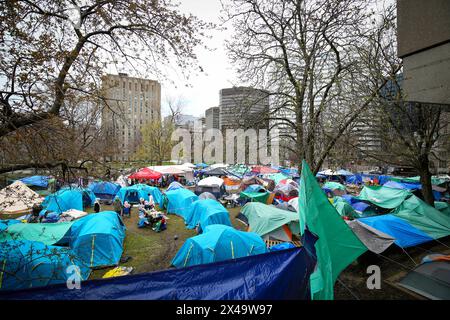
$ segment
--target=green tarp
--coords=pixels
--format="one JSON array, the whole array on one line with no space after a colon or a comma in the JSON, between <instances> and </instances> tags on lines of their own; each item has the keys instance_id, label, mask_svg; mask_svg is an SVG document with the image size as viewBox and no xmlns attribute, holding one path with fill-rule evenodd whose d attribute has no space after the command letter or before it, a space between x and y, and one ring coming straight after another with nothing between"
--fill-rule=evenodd
<instances>
[{"instance_id":1,"label":"green tarp","mask_svg":"<svg viewBox=\"0 0 450 320\"><path fill-rule=\"evenodd\" d=\"M347 188L343 185L339 183L335 182L326 182L323 187L332 190L341 190L345 191L346 189Z\"/></svg>"},{"instance_id":2,"label":"green tarp","mask_svg":"<svg viewBox=\"0 0 450 320\"><path fill-rule=\"evenodd\" d=\"M407 221L415 227L423 231L431 237L435 239L450 235L450 218L435 208L427 204L417 197L413 195L402 203L393 213L394 215Z\"/></svg>"},{"instance_id":3,"label":"green tarp","mask_svg":"<svg viewBox=\"0 0 450 320\"><path fill-rule=\"evenodd\" d=\"M277 173L275 174L271 174L267 175L267 179L268 178L274 181L276 186L280 181L281 181L285 179L292 179L292 176L289 176L282 173Z\"/></svg>"},{"instance_id":4,"label":"green tarp","mask_svg":"<svg viewBox=\"0 0 450 320\"><path fill-rule=\"evenodd\" d=\"M380 207L388 209L392 209L396 208L402 204L404 200L412 195L408 190L399 189L380 186L365 186L361 191L359 196L354 198L361 200L368 201Z\"/></svg>"},{"instance_id":5,"label":"green tarp","mask_svg":"<svg viewBox=\"0 0 450 320\"><path fill-rule=\"evenodd\" d=\"M337 201L333 202L333 205L339 214L343 217L345 216L353 218L358 218L359 216L356 212L353 207L344 201Z\"/></svg>"},{"instance_id":6,"label":"green tarp","mask_svg":"<svg viewBox=\"0 0 450 320\"><path fill-rule=\"evenodd\" d=\"M241 192L240 194L240 198L245 199L249 199L253 202L254 202L266 203L270 193L270 192L265 191L267 192Z\"/></svg>"},{"instance_id":7,"label":"green tarp","mask_svg":"<svg viewBox=\"0 0 450 320\"><path fill-rule=\"evenodd\" d=\"M420 183L420 176L416 176L414 177L391 177L390 180L399 182L414 183ZM432 176L431 181L432 184L435 185L439 185L445 183L447 180L439 178L435 176Z\"/></svg>"},{"instance_id":8,"label":"green tarp","mask_svg":"<svg viewBox=\"0 0 450 320\"><path fill-rule=\"evenodd\" d=\"M317 182L307 163L303 160L300 186L299 199L300 228L302 233L306 227L319 238L315 245L317 253L318 262L317 269L311 276L311 292L313 300L330 300L334 298L334 284L339 274L343 270L352 262L368 249L363 244L356 236L329 201Z\"/></svg>"},{"instance_id":9,"label":"green tarp","mask_svg":"<svg viewBox=\"0 0 450 320\"><path fill-rule=\"evenodd\" d=\"M65 222L61 223L20 223L11 225L5 230L0 233L0 242L8 241L13 240L20 240L37 241L42 243L46 245L53 245L57 243L67 235L68 233L73 223L74 222Z\"/></svg>"},{"instance_id":10,"label":"green tarp","mask_svg":"<svg viewBox=\"0 0 450 320\"><path fill-rule=\"evenodd\" d=\"M450 217L450 206L449 204L445 202L435 201L435 203L434 204L436 209L443 213L447 216Z\"/></svg>"},{"instance_id":11,"label":"green tarp","mask_svg":"<svg viewBox=\"0 0 450 320\"><path fill-rule=\"evenodd\" d=\"M241 213L248 219L248 223L250 227L250 231L262 236L267 234L286 224L288 224L293 233L298 233L298 226L290 225L294 220L296 225L299 218L297 213L291 211L279 209L275 207L256 202L248 203L242 208Z\"/></svg>"}]
</instances>

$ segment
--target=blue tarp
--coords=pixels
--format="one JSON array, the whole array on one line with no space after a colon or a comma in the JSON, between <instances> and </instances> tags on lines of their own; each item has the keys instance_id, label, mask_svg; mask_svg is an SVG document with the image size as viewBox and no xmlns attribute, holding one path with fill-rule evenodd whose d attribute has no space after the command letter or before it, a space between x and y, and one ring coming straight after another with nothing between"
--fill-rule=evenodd
<instances>
[{"instance_id":1,"label":"blue tarp","mask_svg":"<svg viewBox=\"0 0 450 320\"><path fill-rule=\"evenodd\" d=\"M190 190L183 188L173 190L166 192L167 200L168 198L167 213L173 213L179 215L185 219L185 215L189 214L190 206L194 201L198 200L198 196Z\"/></svg>"},{"instance_id":2,"label":"blue tarp","mask_svg":"<svg viewBox=\"0 0 450 320\"><path fill-rule=\"evenodd\" d=\"M0 293L0 300L10 299L15 300L21 299L44 300L156 300L299 300L310 300L309 278L316 264L314 241L304 239L304 247L278 251L259 255L209 264L177 269L117 277L109 279L94 280L83 282L80 290L69 290L66 285L57 285L41 289L37 288L18 292L10 292Z\"/></svg>"},{"instance_id":3,"label":"blue tarp","mask_svg":"<svg viewBox=\"0 0 450 320\"><path fill-rule=\"evenodd\" d=\"M416 228L406 221L400 218L396 217L391 214L387 214L385 215L376 216L364 218L358 220L370 226L391 236L396 239L395 244L403 248L410 247L434 240L424 232Z\"/></svg>"},{"instance_id":4,"label":"blue tarp","mask_svg":"<svg viewBox=\"0 0 450 320\"><path fill-rule=\"evenodd\" d=\"M144 190L147 194L148 195L152 195L153 198L156 203L160 206L161 206L163 201L163 197L161 192L158 187L151 186L144 184L137 184L133 187ZM149 198L148 196L147 199Z\"/></svg>"},{"instance_id":5,"label":"blue tarp","mask_svg":"<svg viewBox=\"0 0 450 320\"><path fill-rule=\"evenodd\" d=\"M198 225L200 226L199 231L205 230L208 225L219 224L230 226L232 226L229 216L228 210L219 202L215 200L211 199L206 199L195 201L191 206L189 212L185 217L185 222L188 229L193 229Z\"/></svg>"},{"instance_id":6,"label":"blue tarp","mask_svg":"<svg viewBox=\"0 0 450 320\"><path fill-rule=\"evenodd\" d=\"M14 290L38 287L61 283L65 283L71 274L66 272L68 266L75 265L80 268L81 281L87 279L90 273L90 269L77 258L69 248L53 246L48 246L40 242L23 240L4 241L0 247L0 275L0 290Z\"/></svg>"},{"instance_id":7,"label":"blue tarp","mask_svg":"<svg viewBox=\"0 0 450 320\"><path fill-rule=\"evenodd\" d=\"M115 183L109 182L95 182L89 185L89 189L94 193L97 198L104 200L112 200L118 192L120 190L121 186Z\"/></svg>"},{"instance_id":8,"label":"blue tarp","mask_svg":"<svg viewBox=\"0 0 450 320\"><path fill-rule=\"evenodd\" d=\"M35 176L26 177L21 179L20 180L20 181L27 185L32 186L40 187L42 188L46 188L48 187L48 183L49 177L47 176L41 176L37 175Z\"/></svg>"},{"instance_id":9,"label":"blue tarp","mask_svg":"<svg viewBox=\"0 0 450 320\"><path fill-rule=\"evenodd\" d=\"M294 246L292 243L286 242L284 242L270 247L269 250L269 251L273 252L274 251L284 250L288 249L295 248L295 244Z\"/></svg>"},{"instance_id":10,"label":"blue tarp","mask_svg":"<svg viewBox=\"0 0 450 320\"><path fill-rule=\"evenodd\" d=\"M258 234L251 232L245 232L237 230L230 226L220 225L208 225L202 234L187 239L173 259L171 264L177 268L221 261L265 253L267 250L265 243Z\"/></svg>"},{"instance_id":11,"label":"blue tarp","mask_svg":"<svg viewBox=\"0 0 450 320\"><path fill-rule=\"evenodd\" d=\"M346 182L350 184L362 184L363 180L362 181L362 176L360 174L356 174L351 176L346 177Z\"/></svg>"},{"instance_id":12,"label":"blue tarp","mask_svg":"<svg viewBox=\"0 0 450 320\"><path fill-rule=\"evenodd\" d=\"M388 187L400 189L409 190L414 190L421 189L421 185L419 184L406 183L402 183L394 181L389 181L384 184L383 185L383 186Z\"/></svg>"},{"instance_id":13,"label":"blue tarp","mask_svg":"<svg viewBox=\"0 0 450 320\"><path fill-rule=\"evenodd\" d=\"M83 211L83 194L75 189L62 189L54 193L47 196L42 204L43 208L48 211L54 212L59 214L70 209L74 209L78 210Z\"/></svg>"},{"instance_id":14,"label":"blue tarp","mask_svg":"<svg viewBox=\"0 0 450 320\"><path fill-rule=\"evenodd\" d=\"M116 197L118 197L122 203L123 204L126 200L130 203L139 203L140 198L142 198L146 201L150 200L149 199L148 192L141 187L136 187L136 185L131 186L127 187L122 187L117 194Z\"/></svg>"},{"instance_id":15,"label":"blue tarp","mask_svg":"<svg viewBox=\"0 0 450 320\"><path fill-rule=\"evenodd\" d=\"M364 202L355 202L350 205L357 211L362 213L363 212L368 208L370 207L370 205Z\"/></svg>"},{"instance_id":16,"label":"blue tarp","mask_svg":"<svg viewBox=\"0 0 450 320\"><path fill-rule=\"evenodd\" d=\"M74 222L71 229L70 238L70 247L79 258L90 267L98 267L116 265L119 263L123 250L123 243L125 236L125 227L120 217L114 211L106 211L86 216Z\"/></svg>"},{"instance_id":17,"label":"blue tarp","mask_svg":"<svg viewBox=\"0 0 450 320\"><path fill-rule=\"evenodd\" d=\"M245 193L260 192L266 192L266 190L263 186L256 184L255 184L248 186L244 191Z\"/></svg>"}]
</instances>

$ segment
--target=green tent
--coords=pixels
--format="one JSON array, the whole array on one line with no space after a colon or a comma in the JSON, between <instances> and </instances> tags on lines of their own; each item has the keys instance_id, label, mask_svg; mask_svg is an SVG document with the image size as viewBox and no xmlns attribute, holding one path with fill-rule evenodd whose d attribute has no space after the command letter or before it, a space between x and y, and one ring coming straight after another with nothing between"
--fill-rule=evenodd
<instances>
[{"instance_id":1,"label":"green tent","mask_svg":"<svg viewBox=\"0 0 450 320\"><path fill-rule=\"evenodd\" d=\"M402 204L404 200L413 195L407 190L393 188L380 186L365 186L361 191L359 196L355 197L356 199L361 200L368 201L380 207L388 209L392 209L396 208Z\"/></svg>"},{"instance_id":2,"label":"green tent","mask_svg":"<svg viewBox=\"0 0 450 320\"><path fill-rule=\"evenodd\" d=\"M271 193L267 191L265 192L241 192L240 194L240 198L243 199L250 199L251 202L255 202L266 203L268 198L270 194Z\"/></svg>"},{"instance_id":3,"label":"green tent","mask_svg":"<svg viewBox=\"0 0 450 320\"><path fill-rule=\"evenodd\" d=\"M45 244L46 245L53 245L57 243L64 238L68 234L73 222L63 222L61 223L19 223L8 226L8 228L0 233L0 242L8 241L13 240L22 240L37 241Z\"/></svg>"},{"instance_id":4,"label":"green tent","mask_svg":"<svg viewBox=\"0 0 450 320\"><path fill-rule=\"evenodd\" d=\"M343 185L339 183L335 182L326 182L323 187L332 190L341 190L345 191L346 189L347 188Z\"/></svg>"},{"instance_id":5,"label":"green tent","mask_svg":"<svg viewBox=\"0 0 450 320\"><path fill-rule=\"evenodd\" d=\"M319 237L315 245L317 253L318 262L317 269L310 277L312 298L316 300L329 300L334 298L334 284L339 274L352 262L367 250L366 246L361 242L340 216L321 189L305 160L303 160L302 165L299 200L300 227L302 234L306 226L310 231Z\"/></svg>"},{"instance_id":6,"label":"green tent","mask_svg":"<svg viewBox=\"0 0 450 320\"><path fill-rule=\"evenodd\" d=\"M280 172L280 173L266 175L268 176L266 177L274 181L276 186L280 181L287 179L292 179L292 176L289 176L284 174Z\"/></svg>"},{"instance_id":7,"label":"green tent","mask_svg":"<svg viewBox=\"0 0 450 320\"><path fill-rule=\"evenodd\" d=\"M293 233L299 234L298 218L299 219L297 212L279 209L273 206L255 202L251 203L247 203L242 209L240 213L247 218L250 227L250 231L262 236L263 236L287 224Z\"/></svg>"},{"instance_id":8,"label":"green tent","mask_svg":"<svg viewBox=\"0 0 450 320\"><path fill-rule=\"evenodd\" d=\"M406 200L392 213L398 217L408 221L410 224L423 231L430 236L435 239L450 235L450 220L448 216L443 215L440 211L426 203L414 195L413 195Z\"/></svg>"},{"instance_id":9,"label":"green tent","mask_svg":"<svg viewBox=\"0 0 450 320\"><path fill-rule=\"evenodd\" d=\"M434 204L436 209L443 213L449 217L450 217L450 205L448 203L439 201L435 201Z\"/></svg>"}]
</instances>

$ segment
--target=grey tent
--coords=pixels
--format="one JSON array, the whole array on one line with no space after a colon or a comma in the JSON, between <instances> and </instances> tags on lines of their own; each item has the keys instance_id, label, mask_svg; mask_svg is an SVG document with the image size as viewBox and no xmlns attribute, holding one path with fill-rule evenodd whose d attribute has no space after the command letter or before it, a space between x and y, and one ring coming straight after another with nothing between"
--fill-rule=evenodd
<instances>
[{"instance_id":1,"label":"grey tent","mask_svg":"<svg viewBox=\"0 0 450 320\"><path fill-rule=\"evenodd\" d=\"M210 199L217 200L215 196L213 196L215 195L209 192L204 192L200 194L199 197L200 200L206 199Z\"/></svg>"},{"instance_id":2,"label":"grey tent","mask_svg":"<svg viewBox=\"0 0 450 320\"><path fill-rule=\"evenodd\" d=\"M372 252L379 254L386 250L389 246L393 244L396 239L392 237L363 223L358 220L353 220L351 221L346 221L348 225L365 246Z\"/></svg>"}]
</instances>

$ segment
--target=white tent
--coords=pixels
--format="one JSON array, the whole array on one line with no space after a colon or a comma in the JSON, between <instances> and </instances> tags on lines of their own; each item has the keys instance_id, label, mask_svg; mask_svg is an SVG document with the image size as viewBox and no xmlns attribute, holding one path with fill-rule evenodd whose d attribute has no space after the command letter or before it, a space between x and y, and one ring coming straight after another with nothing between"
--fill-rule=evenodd
<instances>
[{"instance_id":1,"label":"white tent","mask_svg":"<svg viewBox=\"0 0 450 320\"><path fill-rule=\"evenodd\" d=\"M224 184L224 180L220 178L213 176L209 176L211 177L208 177L199 181L197 185L200 186L221 186Z\"/></svg>"},{"instance_id":2,"label":"white tent","mask_svg":"<svg viewBox=\"0 0 450 320\"><path fill-rule=\"evenodd\" d=\"M218 168L225 168L229 166L226 164L220 163L218 164L214 164L210 166L211 169Z\"/></svg>"},{"instance_id":3,"label":"white tent","mask_svg":"<svg viewBox=\"0 0 450 320\"><path fill-rule=\"evenodd\" d=\"M14 214L25 213L28 211L30 211L34 204L40 204L43 200L38 194L29 188L23 183L20 181L15 181L15 182L1 190L0 191L0 213L7 214Z\"/></svg>"}]
</instances>

